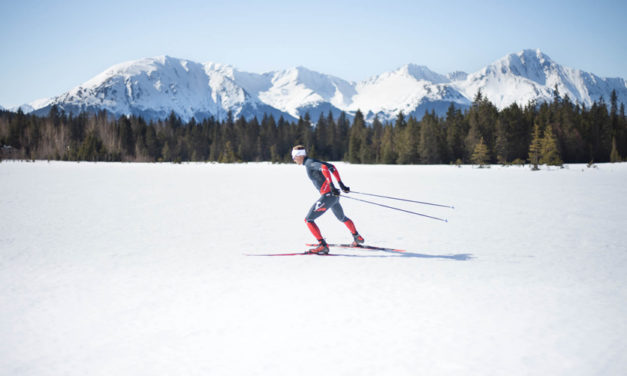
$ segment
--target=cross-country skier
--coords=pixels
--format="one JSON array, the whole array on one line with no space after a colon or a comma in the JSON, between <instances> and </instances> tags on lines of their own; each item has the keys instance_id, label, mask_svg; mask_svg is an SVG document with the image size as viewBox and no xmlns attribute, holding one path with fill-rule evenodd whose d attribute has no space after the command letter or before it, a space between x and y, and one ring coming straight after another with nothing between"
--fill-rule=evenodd
<instances>
[{"instance_id":1,"label":"cross-country skier","mask_svg":"<svg viewBox=\"0 0 627 376\"><path fill-rule=\"evenodd\" d=\"M308 157L304 146L298 145L292 149L292 157L295 163L306 166L307 175L321 195L319 199L313 204L305 219L307 226L318 242L318 247L309 250L308 253L321 254L328 254L329 250L328 246L321 234L320 230L314 221L329 209L331 209L338 220L344 223L351 232L354 240L352 245L356 245L364 243L364 238L358 233L352 220L345 216L342 207L339 202L340 191L333 185L332 176L334 176L342 190L346 193L350 192L350 188L343 184L338 171L332 164Z\"/></svg>"}]
</instances>

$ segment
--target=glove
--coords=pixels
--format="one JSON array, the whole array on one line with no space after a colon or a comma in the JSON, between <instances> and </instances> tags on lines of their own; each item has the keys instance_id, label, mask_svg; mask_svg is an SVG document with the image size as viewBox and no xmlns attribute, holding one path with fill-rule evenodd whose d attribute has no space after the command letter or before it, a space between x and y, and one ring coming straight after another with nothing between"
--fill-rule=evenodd
<instances>
[{"instance_id":1,"label":"glove","mask_svg":"<svg viewBox=\"0 0 627 376\"><path fill-rule=\"evenodd\" d=\"M343 192L348 193L350 192L350 188L347 186L343 184L344 183L340 181L339 183L340 187L341 188Z\"/></svg>"},{"instance_id":2,"label":"glove","mask_svg":"<svg viewBox=\"0 0 627 376\"><path fill-rule=\"evenodd\" d=\"M331 189L331 194L335 196L339 196L340 195L340 191L335 187L332 185L331 184L330 191Z\"/></svg>"}]
</instances>

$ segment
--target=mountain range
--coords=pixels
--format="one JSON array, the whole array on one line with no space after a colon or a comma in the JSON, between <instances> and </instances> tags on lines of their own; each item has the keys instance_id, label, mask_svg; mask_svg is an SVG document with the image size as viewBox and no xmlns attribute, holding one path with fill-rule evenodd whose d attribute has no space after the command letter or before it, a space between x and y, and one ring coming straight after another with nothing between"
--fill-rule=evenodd
<instances>
[{"instance_id":1,"label":"mountain range","mask_svg":"<svg viewBox=\"0 0 627 376\"><path fill-rule=\"evenodd\" d=\"M104 110L116 116L139 115L151 120L165 118L173 111L186 122L193 117L199 120L212 116L223 120L229 111L236 117L262 117L264 113L294 121L308 112L313 122L330 111L336 118L343 110L350 117L360 109L369 122L377 115L381 121L393 120L399 112L421 118L427 110L444 115L451 103L462 109L468 108L480 89L483 96L501 109L515 102L523 106L532 101L552 101L556 85L561 96L568 95L573 102L589 106L601 97L608 102L612 89L616 91L619 103L627 103L627 84L624 78L603 78L591 73L560 65L539 50L525 50L505 56L474 73L455 72L444 75L435 72L424 66L409 64L360 82L350 82L341 78L313 71L301 66L261 74L241 71L230 65L211 63L201 63L165 56L144 59L118 64L67 92L55 97L35 101L12 109L45 116L54 104L67 113L92 112Z\"/></svg>"}]
</instances>

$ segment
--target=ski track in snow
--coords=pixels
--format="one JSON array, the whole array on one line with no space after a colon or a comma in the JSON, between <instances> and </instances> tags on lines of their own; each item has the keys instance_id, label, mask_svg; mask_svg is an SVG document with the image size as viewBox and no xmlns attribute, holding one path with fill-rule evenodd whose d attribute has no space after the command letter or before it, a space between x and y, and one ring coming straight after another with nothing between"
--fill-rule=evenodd
<instances>
[{"instance_id":1,"label":"ski track in snow","mask_svg":"<svg viewBox=\"0 0 627 376\"><path fill-rule=\"evenodd\" d=\"M528 167L380 166L336 164L345 182L355 190L454 205L455 210L379 200L379 202L449 219L444 223L343 199L345 213L353 219L369 245L406 249L408 254L336 248L330 250L345 257L250 257L245 255L304 251L313 240L302 219L317 196L303 168L295 165L249 164L160 164L9 162L0 163L0 368L5 375L552 375L627 375L627 233L627 164L575 165L532 173ZM350 242L349 232L329 213L317 221L326 238L333 243Z\"/></svg>"}]
</instances>

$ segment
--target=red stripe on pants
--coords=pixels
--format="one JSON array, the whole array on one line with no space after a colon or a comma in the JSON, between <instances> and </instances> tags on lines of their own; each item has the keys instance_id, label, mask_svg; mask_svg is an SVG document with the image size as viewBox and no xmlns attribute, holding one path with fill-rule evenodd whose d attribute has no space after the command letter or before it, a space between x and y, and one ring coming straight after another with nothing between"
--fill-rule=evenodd
<instances>
[{"instance_id":1,"label":"red stripe on pants","mask_svg":"<svg viewBox=\"0 0 627 376\"><path fill-rule=\"evenodd\" d=\"M344 223L349 230L350 230L352 234L356 234L357 232L357 231L353 222L350 219L344 222Z\"/></svg>"},{"instance_id":2,"label":"red stripe on pants","mask_svg":"<svg viewBox=\"0 0 627 376\"><path fill-rule=\"evenodd\" d=\"M318 226L313 222L306 222L309 229L316 239L319 241L323 239Z\"/></svg>"}]
</instances>

